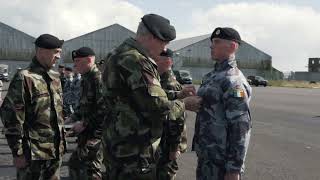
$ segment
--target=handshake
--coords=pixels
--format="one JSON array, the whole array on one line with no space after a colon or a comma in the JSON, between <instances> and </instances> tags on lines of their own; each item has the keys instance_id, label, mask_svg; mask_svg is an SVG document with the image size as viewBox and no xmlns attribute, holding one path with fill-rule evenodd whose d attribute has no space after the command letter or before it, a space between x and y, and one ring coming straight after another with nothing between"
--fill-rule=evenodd
<instances>
[{"instance_id":1,"label":"handshake","mask_svg":"<svg viewBox=\"0 0 320 180\"><path fill-rule=\"evenodd\" d=\"M185 104L186 111L187 110L195 112L198 112L201 107L202 103L202 98L196 95L196 91L195 86L191 85L185 85L182 90L178 92L177 97L178 99L182 99Z\"/></svg>"}]
</instances>

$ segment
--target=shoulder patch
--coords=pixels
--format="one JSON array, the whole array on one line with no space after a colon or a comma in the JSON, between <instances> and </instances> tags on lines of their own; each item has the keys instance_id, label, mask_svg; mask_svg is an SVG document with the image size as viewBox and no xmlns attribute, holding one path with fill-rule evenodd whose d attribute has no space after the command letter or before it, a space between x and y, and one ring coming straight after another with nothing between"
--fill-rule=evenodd
<instances>
[{"instance_id":1,"label":"shoulder patch","mask_svg":"<svg viewBox=\"0 0 320 180\"><path fill-rule=\"evenodd\" d=\"M232 88L232 96L238 98L244 98L245 97L245 93L243 89L239 86L235 86L237 87Z\"/></svg>"}]
</instances>

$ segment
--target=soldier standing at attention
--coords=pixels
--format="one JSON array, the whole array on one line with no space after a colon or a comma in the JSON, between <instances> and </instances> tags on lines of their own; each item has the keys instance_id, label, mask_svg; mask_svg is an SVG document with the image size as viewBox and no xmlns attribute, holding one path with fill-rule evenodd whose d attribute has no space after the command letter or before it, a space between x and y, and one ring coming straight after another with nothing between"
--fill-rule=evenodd
<instances>
[{"instance_id":1,"label":"soldier standing at attention","mask_svg":"<svg viewBox=\"0 0 320 180\"><path fill-rule=\"evenodd\" d=\"M102 179L101 165L103 159L101 141L102 126L104 115L104 109L102 95L102 87L101 74L95 64L95 53L91 48L83 47L72 52L72 57L74 61L75 67L80 74L82 75L80 93L80 103L79 107L68 121L76 122L71 131L75 132L78 136L77 141L78 145L76 149L72 154L69 161L69 173L72 180L98 180Z\"/></svg>"},{"instance_id":2,"label":"soldier standing at attention","mask_svg":"<svg viewBox=\"0 0 320 180\"><path fill-rule=\"evenodd\" d=\"M163 131L163 126L171 109L176 108L177 116L182 115L185 109L184 103L180 101L169 101L165 92L161 87L159 74L157 70L157 65L154 60L165 48L168 43L176 37L175 28L171 25L169 20L161 16L154 14L149 14L144 16L138 27L136 39L130 38L126 40L118 47L114 50L106 62L103 76L106 101L111 110L105 123L103 134L104 149L106 157L107 176L111 180L156 180L156 163L158 158L157 154L159 145Z\"/></svg>"},{"instance_id":3,"label":"soldier standing at attention","mask_svg":"<svg viewBox=\"0 0 320 180\"><path fill-rule=\"evenodd\" d=\"M173 180L176 178L176 174L178 170L178 166L177 159L180 155L180 154L185 152L187 148L187 139L185 119L185 113L181 114L178 112L176 117L176 109L171 109L169 115L170 120L163 125L165 126L160 145L160 158L157 164L157 176L158 180ZM183 99L186 97L195 95L196 91L194 86L186 86L182 87L180 83L176 79L171 68L173 61L172 62L173 53L170 49L166 49L161 53L159 57L155 59L158 67L157 69L160 75L160 82L162 87L166 93L169 100Z\"/></svg>"},{"instance_id":4,"label":"soldier standing at attention","mask_svg":"<svg viewBox=\"0 0 320 180\"><path fill-rule=\"evenodd\" d=\"M198 157L197 173L197 180L239 180L243 171L245 159L249 143L251 131L251 120L249 104L251 93L251 88L241 71L237 68L237 64L235 60L235 54L241 42L240 34L232 28L219 28L214 29L210 39L212 43L211 48L211 53L212 59L216 61L213 71L205 75L197 95L203 98L202 106L197 113L193 143L193 150L195 150Z\"/></svg>"},{"instance_id":5,"label":"soldier standing at attention","mask_svg":"<svg viewBox=\"0 0 320 180\"><path fill-rule=\"evenodd\" d=\"M62 101L62 92L59 74L51 69L60 57L61 51L61 47L64 41L60 40L56 37L48 34L43 34L36 39L35 44L35 56L29 66L15 74L10 84L7 95L1 107L0 113L5 129L5 135L12 152L14 165L17 169L17 180L29 180L48 179L52 180L60 179L60 168L62 160L62 155L65 151L65 133L63 128Z\"/></svg>"}]
</instances>

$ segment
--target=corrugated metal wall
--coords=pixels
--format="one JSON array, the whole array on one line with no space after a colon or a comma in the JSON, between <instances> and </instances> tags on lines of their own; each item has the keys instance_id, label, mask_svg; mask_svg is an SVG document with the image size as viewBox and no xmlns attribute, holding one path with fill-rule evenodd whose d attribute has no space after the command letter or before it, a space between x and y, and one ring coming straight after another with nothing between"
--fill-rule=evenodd
<instances>
[{"instance_id":1,"label":"corrugated metal wall","mask_svg":"<svg viewBox=\"0 0 320 180\"><path fill-rule=\"evenodd\" d=\"M122 43L126 38L131 37L135 37L135 33L118 24L114 24L107 27L84 35L70 40L66 41L63 46L62 60L57 63L59 64L64 62L68 64L72 63L71 58L71 51L77 49L83 46L87 46L93 48L96 54L97 60L99 60L106 56L108 52ZM7 25L0 22L0 64L5 64L9 65L9 76L12 77L15 73L17 68L25 68L30 62L35 52L35 48L34 44L35 38L26 34Z\"/></svg>"},{"instance_id":2,"label":"corrugated metal wall","mask_svg":"<svg viewBox=\"0 0 320 180\"><path fill-rule=\"evenodd\" d=\"M99 60L105 57L107 54L109 52L116 47L122 43L126 38L131 37L135 37L135 33L117 24L115 24L110 26L90 33L70 40L66 41L63 47L63 59L65 63L72 62L71 59L71 52L74 50L84 46L88 46L94 50L96 54L96 58Z\"/></svg>"},{"instance_id":3,"label":"corrugated metal wall","mask_svg":"<svg viewBox=\"0 0 320 180\"><path fill-rule=\"evenodd\" d=\"M95 52L98 61L106 56L108 52L122 43L127 37L135 37L135 33L118 24L114 24L105 28L95 31L67 41L64 44L63 48L62 61L59 62L68 64L72 63L71 56L71 51L84 46L91 47ZM12 75L18 67L24 67L27 65L34 54L34 44L35 38L2 23L0 23L0 59L2 59L1 63L8 64ZM175 62L174 69L185 69L190 70L195 77L195 79L199 79L212 68L214 64L211 59L210 50L211 41L207 38L176 51L177 55L175 55L174 60ZM271 56L268 55L249 44L244 42L241 46L236 56L239 68L243 69L246 75L262 74L258 72L266 72L271 70Z\"/></svg>"},{"instance_id":4,"label":"corrugated metal wall","mask_svg":"<svg viewBox=\"0 0 320 180\"><path fill-rule=\"evenodd\" d=\"M211 43L209 39L206 39L190 45L181 49L175 52L179 55L175 57L175 63L177 67L182 66L204 67L213 66L213 63L211 59L210 47ZM245 42L241 44L241 45L236 55L237 62L239 67L247 69L271 69L272 66L271 61L272 57Z\"/></svg>"},{"instance_id":5,"label":"corrugated metal wall","mask_svg":"<svg viewBox=\"0 0 320 180\"><path fill-rule=\"evenodd\" d=\"M26 60L31 58L34 52L34 44L35 38L15 29L7 25L0 22L0 59L9 59L22 60Z\"/></svg>"}]
</instances>

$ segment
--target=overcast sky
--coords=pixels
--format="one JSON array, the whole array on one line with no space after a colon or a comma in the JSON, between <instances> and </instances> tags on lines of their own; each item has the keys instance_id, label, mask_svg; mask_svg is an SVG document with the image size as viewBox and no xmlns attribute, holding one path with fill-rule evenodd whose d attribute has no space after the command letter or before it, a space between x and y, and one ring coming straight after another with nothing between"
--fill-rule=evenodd
<instances>
[{"instance_id":1,"label":"overcast sky","mask_svg":"<svg viewBox=\"0 0 320 180\"><path fill-rule=\"evenodd\" d=\"M212 33L215 27L222 26L229 26L238 30L243 39L272 56L273 60L273 66L282 71L306 71L307 61L309 57L320 57L320 19L320 1L272 0L256 1L258 0L243 1L221 0L163 0L159 1L143 0L130 0L126 1L118 0L45 0L0 0L0 21L35 37L45 33L51 33L66 40L70 39L97 29L105 27L114 23L118 23L134 31L136 30L138 23L143 15L149 13L157 13L170 19L172 24L176 27L178 39Z\"/></svg>"}]
</instances>

